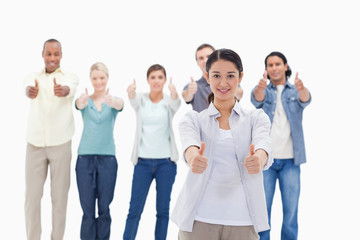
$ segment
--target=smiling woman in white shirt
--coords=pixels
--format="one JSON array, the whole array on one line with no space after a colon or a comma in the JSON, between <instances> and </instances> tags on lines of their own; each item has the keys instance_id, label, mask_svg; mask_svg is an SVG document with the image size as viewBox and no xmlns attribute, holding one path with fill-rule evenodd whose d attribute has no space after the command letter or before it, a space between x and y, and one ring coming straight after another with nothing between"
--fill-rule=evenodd
<instances>
[{"instance_id":1,"label":"smiling woman in white shirt","mask_svg":"<svg viewBox=\"0 0 360 240\"><path fill-rule=\"evenodd\" d=\"M244 110L234 98L238 84L242 81L243 71L242 63L238 54L228 49L219 49L210 55L206 64L206 78L212 91L209 97L210 106L200 113L192 111L184 116L179 125L179 129L185 160L189 166L190 170L178 199L171 218L180 227L179 240L234 240L242 239L246 240L259 239L257 232L269 229L263 184L262 170L269 168L272 163L270 134L270 120L262 110Z\"/></svg>"}]
</instances>

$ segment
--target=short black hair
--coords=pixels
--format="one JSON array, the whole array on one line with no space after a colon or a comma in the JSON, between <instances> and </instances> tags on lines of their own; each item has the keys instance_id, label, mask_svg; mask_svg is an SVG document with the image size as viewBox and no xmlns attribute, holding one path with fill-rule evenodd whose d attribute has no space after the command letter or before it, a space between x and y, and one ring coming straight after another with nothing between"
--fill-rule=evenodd
<instances>
[{"instance_id":1,"label":"short black hair","mask_svg":"<svg viewBox=\"0 0 360 240\"><path fill-rule=\"evenodd\" d=\"M61 49L61 43L56 39L51 38L51 39L46 40L43 45L43 51L44 51L46 43L52 42L56 42L59 43L60 47L60 51Z\"/></svg>"}]
</instances>

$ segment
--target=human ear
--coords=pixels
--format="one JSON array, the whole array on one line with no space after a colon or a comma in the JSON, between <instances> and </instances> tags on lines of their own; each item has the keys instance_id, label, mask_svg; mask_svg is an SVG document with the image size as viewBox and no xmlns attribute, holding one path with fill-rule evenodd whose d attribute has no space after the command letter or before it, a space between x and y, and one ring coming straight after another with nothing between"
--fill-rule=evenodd
<instances>
[{"instance_id":1,"label":"human ear","mask_svg":"<svg viewBox=\"0 0 360 240\"><path fill-rule=\"evenodd\" d=\"M238 84L240 84L242 80L243 76L243 74L245 73L241 72L238 80Z\"/></svg>"},{"instance_id":2,"label":"human ear","mask_svg":"<svg viewBox=\"0 0 360 240\"><path fill-rule=\"evenodd\" d=\"M208 84L210 84L208 73L209 72L205 72L205 77L207 81Z\"/></svg>"}]
</instances>

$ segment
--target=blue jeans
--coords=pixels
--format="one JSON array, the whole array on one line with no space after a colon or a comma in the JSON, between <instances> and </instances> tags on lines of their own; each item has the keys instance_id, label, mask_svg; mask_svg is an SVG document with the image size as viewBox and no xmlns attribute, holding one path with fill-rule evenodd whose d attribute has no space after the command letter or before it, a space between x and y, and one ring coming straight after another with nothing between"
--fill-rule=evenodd
<instances>
[{"instance_id":1,"label":"blue jeans","mask_svg":"<svg viewBox=\"0 0 360 240\"><path fill-rule=\"evenodd\" d=\"M271 167L267 170L263 172L265 193L266 197L267 209L268 213L269 223L270 225L271 213L271 208L276 184L276 180L279 179L279 186L281 194L282 203L283 209L283 220L281 232L281 240L296 240L298 233L298 223L297 219L298 213L298 206L300 191L300 166L294 164L294 159L274 159L274 162ZM259 233L261 240L266 240L270 239L270 230L262 232Z\"/></svg>"},{"instance_id":2,"label":"blue jeans","mask_svg":"<svg viewBox=\"0 0 360 240\"><path fill-rule=\"evenodd\" d=\"M156 182L156 209L157 213L156 216L155 239L158 240L166 240L169 218L169 210L171 193L177 170L176 164L169 159L148 159L140 158L137 164L134 168L130 206L123 237L124 240L131 240L135 239L140 220L144 207L150 186L154 178Z\"/></svg>"},{"instance_id":3,"label":"blue jeans","mask_svg":"<svg viewBox=\"0 0 360 240\"><path fill-rule=\"evenodd\" d=\"M115 156L97 155L79 155L76 164L76 176L81 206L83 210L83 214L81 226L80 237L83 240L108 240L110 237L110 231L111 219L109 206L113 199L118 167L116 158ZM96 200L97 198L98 212L98 217L96 218L95 207Z\"/></svg>"}]
</instances>

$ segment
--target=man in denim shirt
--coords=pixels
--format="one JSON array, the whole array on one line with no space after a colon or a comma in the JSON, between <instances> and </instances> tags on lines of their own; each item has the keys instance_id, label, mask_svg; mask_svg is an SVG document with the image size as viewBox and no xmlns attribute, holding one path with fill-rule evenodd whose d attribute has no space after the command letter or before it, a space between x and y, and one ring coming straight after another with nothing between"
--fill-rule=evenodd
<instances>
[{"instance_id":1,"label":"man in denim shirt","mask_svg":"<svg viewBox=\"0 0 360 240\"><path fill-rule=\"evenodd\" d=\"M268 215L270 225L271 209L277 179L279 179L279 184L281 193L283 208L283 221L281 233L281 240L297 239L298 229L297 216L300 191L300 165L306 162L303 130L302 123L303 110L311 101L311 97L310 93L299 78L297 72L294 81L295 85L290 84L288 79L291 75L291 70L287 63L286 57L281 52L272 52L265 58L265 73L257 86L252 90L251 97L251 101L256 108L262 108L269 117L272 124L271 135L274 163L267 171L264 171L264 183ZM260 239L265 240L270 239L270 230L259 233ZM270 83L266 84L269 77Z\"/></svg>"}]
</instances>

